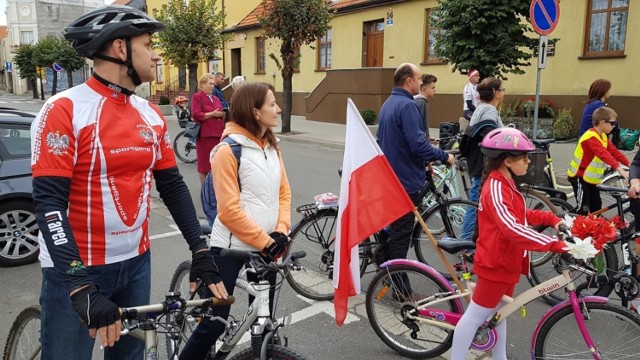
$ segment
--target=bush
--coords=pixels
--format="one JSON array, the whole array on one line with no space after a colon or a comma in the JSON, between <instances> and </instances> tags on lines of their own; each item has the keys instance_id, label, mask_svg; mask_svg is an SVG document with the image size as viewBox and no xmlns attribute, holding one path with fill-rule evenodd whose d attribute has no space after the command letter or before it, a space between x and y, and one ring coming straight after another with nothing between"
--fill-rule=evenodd
<instances>
[{"instance_id":1,"label":"bush","mask_svg":"<svg viewBox=\"0 0 640 360\"><path fill-rule=\"evenodd\" d=\"M375 110L369 109L365 109L360 112L361 115L364 121L367 125L374 125L377 121L377 114Z\"/></svg>"},{"instance_id":2,"label":"bush","mask_svg":"<svg viewBox=\"0 0 640 360\"><path fill-rule=\"evenodd\" d=\"M167 96L166 96L162 95L164 96L160 96L159 101L159 105L170 105L170 98Z\"/></svg>"},{"instance_id":3,"label":"bush","mask_svg":"<svg viewBox=\"0 0 640 360\"><path fill-rule=\"evenodd\" d=\"M558 110L558 117L553 124L553 138L561 140L572 138L574 135L574 120L571 114L571 108L566 108Z\"/></svg>"},{"instance_id":4,"label":"bush","mask_svg":"<svg viewBox=\"0 0 640 360\"><path fill-rule=\"evenodd\" d=\"M521 99L519 98L513 98L509 103L509 105L506 105L504 101L499 105L498 109L500 113L500 115L503 121L508 118L518 116Z\"/></svg>"},{"instance_id":5,"label":"bush","mask_svg":"<svg viewBox=\"0 0 640 360\"><path fill-rule=\"evenodd\" d=\"M556 115L553 109L553 104L549 99L539 98L538 115L539 118L552 118ZM532 96L522 102L521 106L524 113L526 117L533 117L534 113L535 103L535 97Z\"/></svg>"}]
</instances>

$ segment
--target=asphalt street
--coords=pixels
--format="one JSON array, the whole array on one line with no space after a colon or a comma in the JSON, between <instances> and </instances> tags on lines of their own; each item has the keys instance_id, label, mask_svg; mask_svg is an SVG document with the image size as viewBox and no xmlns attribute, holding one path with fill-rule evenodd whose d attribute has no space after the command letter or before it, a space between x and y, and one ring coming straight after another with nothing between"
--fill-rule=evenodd
<instances>
[{"instance_id":1,"label":"asphalt street","mask_svg":"<svg viewBox=\"0 0 640 360\"><path fill-rule=\"evenodd\" d=\"M333 315L333 304L329 302L317 302L301 298L285 282L278 305L278 316L293 314L293 323L282 332L289 338L289 344L293 349L311 359L325 360L334 359L402 359L395 352L382 343L374 333L367 319L362 295L350 300L350 314L344 327L337 327ZM335 146L326 146L317 142L292 141L284 136L280 143L293 194L292 207L312 202L314 195L325 192L339 193L339 180L336 171L342 162L343 150ZM150 227L152 259L152 301L161 301L168 288L173 273L178 264L190 257L186 244L177 231L174 223L160 199L154 194ZM0 342L4 341L14 318L24 307L37 304L41 277L38 263L14 268L0 268L0 328ZM509 320L508 345L509 360L530 359L529 348L535 323L550 306L538 300L528 305L526 317L514 316ZM194 164L179 163L179 167L189 187L200 217L199 183ZM1 104L25 110L38 110L42 103L27 100ZM232 316L241 317L247 306L246 297L240 294L238 303L232 307ZM173 136L180 130L175 120L169 117L170 131ZM517 293L530 288L524 277L517 289ZM362 284L363 290L367 287L372 275L365 275ZM490 354L474 354L473 359L490 359ZM294 212L292 222L297 222L300 216ZM100 356L100 350L96 348L94 358ZM159 344L161 351L165 344Z\"/></svg>"}]
</instances>

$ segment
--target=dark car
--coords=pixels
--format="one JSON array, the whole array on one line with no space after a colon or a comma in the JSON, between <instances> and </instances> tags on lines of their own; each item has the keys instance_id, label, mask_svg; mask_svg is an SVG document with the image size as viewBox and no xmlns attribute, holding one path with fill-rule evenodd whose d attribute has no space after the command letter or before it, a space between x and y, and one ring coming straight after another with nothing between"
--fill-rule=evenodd
<instances>
[{"instance_id":1,"label":"dark car","mask_svg":"<svg viewBox=\"0 0 640 360\"><path fill-rule=\"evenodd\" d=\"M30 133L30 126L36 114L28 112L4 108L0 108L0 266L15 266L31 263L37 260L38 254L38 229L32 199L32 179L30 163L31 148Z\"/></svg>"}]
</instances>

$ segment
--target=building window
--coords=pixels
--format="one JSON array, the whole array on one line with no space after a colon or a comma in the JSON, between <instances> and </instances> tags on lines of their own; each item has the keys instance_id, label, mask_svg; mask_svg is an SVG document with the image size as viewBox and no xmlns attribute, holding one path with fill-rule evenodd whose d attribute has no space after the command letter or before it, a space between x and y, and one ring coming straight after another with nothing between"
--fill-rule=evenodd
<instances>
[{"instance_id":1,"label":"building window","mask_svg":"<svg viewBox=\"0 0 640 360\"><path fill-rule=\"evenodd\" d=\"M435 36L436 34L443 33L441 29L430 26L433 21L432 16L433 16L432 9L425 9L425 26L424 41L423 64L437 64L444 63L444 60L438 56L437 51L438 45L437 47Z\"/></svg>"},{"instance_id":2,"label":"building window","mask_svg":"<svg viewBox=\"0 0 640 360\"><path fill-rule=\"evenodd\" d=\"M266 42L264 37L257 37L256 40L256 74L265 74L265 67L266 55L265 42Z\"/></svg>"},{"instance_id":3,"label":"building window","mask_svg":"<svg viewBox=\"0 0 640 360\"><path fill-rule=\"evenodd\" d=\"M34 42L34 38L33 31L22 31L20 32L21 36L21 44L33 44Z\"/></svg>"},{"instance_id":4,"label":"building window","mask_svg":"<svg viewBox=\"0 0 640 360\"><path fill-rule=\"evenodd\" d=\"M317 53L318 55L317 70L323 70L330 69L332 61L331 59L332 53L332 29L328 29L326 33L318 41L318 47Z\"/></svg>"},{"instance_id":5,"label":"building window","mask_svg":"<svg viewBox=\"0 0 640 360\"><path fill-rule=\"evenodd\" d=\"M624 55L629 4L629 0L588 0L588 6L585 36L586 36L584 54L585 57L602 57Z\"/></svg>"}]
</instances>

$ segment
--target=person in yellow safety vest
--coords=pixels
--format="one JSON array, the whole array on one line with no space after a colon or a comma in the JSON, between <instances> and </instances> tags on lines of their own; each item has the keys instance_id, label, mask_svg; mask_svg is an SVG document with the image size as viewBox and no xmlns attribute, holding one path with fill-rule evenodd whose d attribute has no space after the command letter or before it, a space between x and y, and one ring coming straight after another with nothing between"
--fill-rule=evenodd
<instances>
[{"instance_id":1,"label":"person in yellow safety vest","mask_svg":"<svg viewBox=\"0 0 640 360\"><path fill-rule=\"evenodd\" d=\"M574 191L577 204L578 213L584 215L599 210L602 206L599 190L595 186L601 183L604 176L605 164L610 166L626 179L628 179L628 172L621 167L620 163L628 166L630 162L625 155L618 150L613 143L608 141L607 135L613 130L618 115L612 108L602 107L595 110L593 114L593 127L586 131L580 138L574 152L567 174Z\"/></svg>"}]
</instances>

